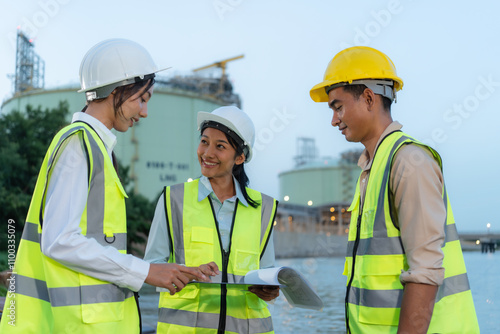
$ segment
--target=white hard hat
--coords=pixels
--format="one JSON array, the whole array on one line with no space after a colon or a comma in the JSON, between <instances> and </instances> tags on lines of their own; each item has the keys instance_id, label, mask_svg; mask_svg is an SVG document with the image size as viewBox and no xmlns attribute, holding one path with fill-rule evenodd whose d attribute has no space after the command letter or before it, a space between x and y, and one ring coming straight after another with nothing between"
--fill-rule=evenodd
<instances>
[{"instance_id":1,"label":"white hard hat","mask_svg":"<svg viewBox=\"0 0 500 334\"><path fill-rule=\"evenodd\" d=\"M252 157L252 150L255 140L255 130L253 122L247 114L235 106L225 106L216 109L212 112L198 112L197 118L198 130L201 130L205 122L213 122L221 124L228 129L236 134L239 138L242 145L244 144L245 162L249 162ZM217 128L231 136L231 133L227 133L224 128Z\"/></svg>"},{"instance_id":2,"label":"white hard hat","mask_svg":"<svg viewBox=\"0 0 500 334\"><path fill-rule=\"evenodd\" d=\"M159 69L154 62L147 50L138 43L125 39L110 39L101 42L92 47L86 54L81 63L79 74L80 78L81 88L78 92L86 92L86 96L88 101L107 97L116 87L127 85L145 79L149 76L154 77L154 73L167 69L168 68Z\"/></svg>"}]
</instances>

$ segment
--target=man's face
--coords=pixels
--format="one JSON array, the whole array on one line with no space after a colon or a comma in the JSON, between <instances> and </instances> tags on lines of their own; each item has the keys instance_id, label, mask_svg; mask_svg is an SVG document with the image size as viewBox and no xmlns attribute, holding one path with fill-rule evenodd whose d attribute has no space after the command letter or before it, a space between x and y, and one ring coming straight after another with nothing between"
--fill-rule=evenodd
<instances>
[{"instance_id":1,"label":"man's face","mask_svg":"<svg viewBox=\"0 0 500 334\"><path fill-rule=\"evenodd\" d=\"M331 122L332 126L337 127L349 142L363 142L367 137L370 131L371 126L373 123L372 117L373 115L368 108L364 92L357 100L351 93L344 91L344 87L337 87L329 92L329 101L328 103L333 112L333 116Z\"/></svg>"}]
</instances>

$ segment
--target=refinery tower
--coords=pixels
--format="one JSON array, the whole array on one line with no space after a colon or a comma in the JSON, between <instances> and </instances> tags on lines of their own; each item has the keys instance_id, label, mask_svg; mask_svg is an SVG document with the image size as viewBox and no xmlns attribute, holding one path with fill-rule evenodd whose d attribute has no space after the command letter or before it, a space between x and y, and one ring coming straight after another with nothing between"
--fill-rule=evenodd
<instances>
[{"instance_id":1,"label":"refinery tower","mask_svg":"<svg viewBox=\"0 0 500 334\"><path fill-rule=\"evenodd\" d=\"M154 96L148 104L148 117L135 125L132 129L124 133L114 132L117 137L116 156L124 166L129 166L129 175L133 182L133 192L142 194L150 200L156 200L163 186L187 181L201 175L196 153L199 140L196 124L196 116L199 111L211 111L221 106L230 105L241 106L240 97L235 93L226 73L227 63L244 57L241 55L195 69L189 75L165 77L157 76L155 87ZM70 115L81 110L85 105L85 95L77 92L80 88L76 85L62 86L51 89L44 89L44 61L35 53L33 42L19 30L17 38L16 70L12 78L14 91L12 96L3 102L0 112L7 113L13 110L24 111L28 103L34 107L51 108L57 107L60 101L67 101L70 109ZM219 77L208 77L202 73L211 68L219 69Z\"/></svg>"}]
</instances>

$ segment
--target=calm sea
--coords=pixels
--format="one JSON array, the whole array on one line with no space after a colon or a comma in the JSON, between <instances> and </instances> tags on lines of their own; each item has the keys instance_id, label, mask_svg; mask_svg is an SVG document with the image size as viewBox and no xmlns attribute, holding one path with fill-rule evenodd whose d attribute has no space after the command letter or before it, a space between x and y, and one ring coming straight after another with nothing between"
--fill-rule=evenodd
<instances>
[{"instance_id":1,"label":"calm sea","mask_svg":"<svg viewBox=\"0 0 500 334\"><path fill-rule=\"evenodd\" d=\"M277 266L290 266L300 271L307 278L323 300L326 307L321 311L316 311L298 308L291 308L284 297L280 296L270 307L276 334L291 333L344 333L344 298L346 279L342 274L344 263L344 258L333 257L331 258L305 258L283 259L277 260ZM495 253L465 252L464 254L480 328L482 333L500 333L500 290L499 286L500 270L500 252ZM156 327L158 296L150 286L141 290L140 303L143 315L143 323L152 329Z\"/></svg>"}]
</instances>

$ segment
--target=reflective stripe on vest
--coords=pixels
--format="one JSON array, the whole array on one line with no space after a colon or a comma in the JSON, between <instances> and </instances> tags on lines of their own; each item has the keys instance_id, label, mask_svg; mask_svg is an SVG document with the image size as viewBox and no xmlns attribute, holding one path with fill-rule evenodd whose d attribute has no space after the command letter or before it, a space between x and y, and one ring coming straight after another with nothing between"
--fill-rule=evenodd
<instances>
[{"instance_id":1,"label":"reflective stripe on vest","mask_svg":"<svg viewBox=\"0 0 500 334\"><path fill-rule=\"evenodd\" d=\"M220 315L216 314L196 312L164 308L160 308L159 313L159 319L168 319L169 323L172 324L185 327L191 327L196 323L203 324L203 328L210 329L217 331L218 329ZM271 317L264 319L240 319L229 316L227 316L226 325L226 331L237 333L266 333L274 331Z\"/></svg>"},{"instance_id":2,"label":"reflective stripe on vest","mask_svg":"<svg viewBox=\"0 0 500 334\"><path fill-rule=\"evenodd\" d=\"M368 332L376 328L385 332L396 332L403 293L403 287L399 280L400 271L408 269L399 230L394 226L390 212L389 195L389 179L393 158L399 148L406 144L415 144L428 148L442 169L441 159L437 152L398 131L388 135L381 143L377 149L370 173L363 208L359 207L360 200L359 179L354 200L350 208L351 218L345 273L348 277L346 315L350 332ZM475 331L477 321L457 232L446 191L443 185L443 199L447 214L444 223L445 239L443 245L445 276L443 283L438 289L434 311L429 331L442 333L453 332L462 319L466 319L467 327ZM457 314L456 324L449 324L445 319L450 315L444 315L443 301L449 314ZM358 232L358 219L362 220ZM458 304L467 306L458 308ZM351 258L355 254L355 259Z\"/></svg>"},{"instance_id":3,"label":"reflective stripe on vest","mask_svg":"<svg viewBox=\"0 0 500 334\"><path fill-rule=\"evenodd\" d=\"M251 292L243 292L241 286L208 286L201 284L190 284L181 291L172 296L167 293L160 293L158 332L175 331L180 332L196 328L202 328L210 333L216 333L221 330L221 326L227 331L239 333L272 333L273 329L272 320L266 304ZM212 261L216 262L220 270L224 271L222 247L214 214L208 197L198 202L199 179L189 183L174 185L165 189L165 206L169 232L172 238L172 253L169 261L190 266L195 266ZM231 241L227 261L227 270L222 275L212 278L212 282L221 282L224 276L231 283L241 283L247 271L259 268L259 262L266 245L272 229L276 211L277 203L274 199L251 189L247 189L250 197L261 204L258 208L246 207L237 200L236 204L231 233Z\"/></svg>"},{"instance_id":4,"label":"reflective stripe on vest","mask_svg":"<svg viewBox=\"0 0 500 334\"><path fill-rule=\"evenodd\" d=\"M105 284L74 287L69 287L47 288L46 282L21 275L13 275L13 278L19 288L16 288L16 293L50 302L53 307L69 306L74 305L100 303L119 302L134 295L131 290L122 288L112 284Z\"/></svg>"},{"instance_id":5,"label":"reflective stripe on vest","mask_svg":"<svg viewBox=\"0 0 500 334\"><path fill-rule=\"evenodd\" d=\"M395 250L400 246L401 242L400 237L389 237L385 238L361 239L358 245L357 255L383 255L400 254ZM458 232L455 225L445 225L445 243L457 240L459 240ZM354 246L355 241L348 241L347 250L347 254L352 254ZM376 248L376 253L372 250Z\"/></svg>"},{"instance_id":6,"label":"reflective stripe on vest","mask_svg":"<svg viewBox=\"0 0 500 334\"><path fill-rule=\"evenodd\" d=\"M82 148L87 159L88 169L88 192L87 203L80 222L81 233L89 238L93 238L102 246L112 246L122 253L126 253L126 222L124 198L126 194L113 167L112 162L102 141L94 130L84 122L76 122L62 129L54 138L43 161L34 191L16 258L14 274L16 288L15 295L8 296L6 302L16 302L16 326L9 326L4 320L0 325L0 331L7 329L11 332L31 332L35 323L40 332L72 332L91 333L128 330L139 327L138 311L132 291L72 270L60 263L43 255L40 246L42 235L45 198L48 185L59 152L70 136L81 135Z\"/></svg>"},{"instance_id":7,"label":"reflective stripe on vest","mask_svg":"<svg viewBox=\"0 0 500 334\"><path fill-rule=\"evenodd\" d=\"M126 251L127 245L127 233L115 233L109 237L102 233L87 234L86 237L93 237L97 242L103 246L109 246L111 245L121 251ZM38 225L30 222L26 222L25 225L22 236L22 239L38 243L40 243L41 239L41 233L38 232Z\"/></svg>"},{"instance_id":8,"label":"reflective stripe on vest","mask_svg":"<svg viewBox=\"0 0 500 334\"><path fill-rule=\"evenodd\" d=\"M91 153L92 157L89 162L93 167L88 169L92 173L89 177L89 187L87 203L87 207L91 207L92 210L87 211L87 221L85 235L96 239L101 245L106 246L111 245L121 251L126 253L127 243L126 233L105 233L104 225L105 217L105 183L104 160L108 155L99 137L95 138L90 129L81 122L76 122L74 127L63 134L59 140L56 147L49 159L48 164L50 170L60 148L62 143L77 131L85 131L88 142L90 146L90 152L86 151L87 155ZM125 192L122 187L119 181L118 185L125 196ZM99 140L104 150L102 152L97 140Z\"/></svg>"}]
</instances>

